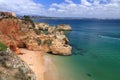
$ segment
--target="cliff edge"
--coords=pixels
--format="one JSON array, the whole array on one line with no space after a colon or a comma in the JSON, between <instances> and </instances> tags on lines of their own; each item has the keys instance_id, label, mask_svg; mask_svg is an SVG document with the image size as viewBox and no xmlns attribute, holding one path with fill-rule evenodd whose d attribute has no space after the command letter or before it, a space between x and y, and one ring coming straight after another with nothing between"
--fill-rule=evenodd
<instances>
[{"instance_id":1,"label":"cliff edge","mask_svg":"<svg viewBox=\"0 0 120 80\"><path fill-rule=\"evenodd\" d=\"M9 48L17 54L22 54L19 48L24 48L35 51L40 51L49 52L53 54L65 55L69 55L73 54L71 52L72 48L69 44L69 40L68 39L65 35L63 31L59 30L56 28L52 26L48 26L50 25L44 23L34 24L30 18L29 17L25 17L21 19L15 18L11 18L7 17L9 18L2 18L0 21L0 41L7 45ZM42 30L41 28L42 25Z\"/></svg>"}]
</instances>

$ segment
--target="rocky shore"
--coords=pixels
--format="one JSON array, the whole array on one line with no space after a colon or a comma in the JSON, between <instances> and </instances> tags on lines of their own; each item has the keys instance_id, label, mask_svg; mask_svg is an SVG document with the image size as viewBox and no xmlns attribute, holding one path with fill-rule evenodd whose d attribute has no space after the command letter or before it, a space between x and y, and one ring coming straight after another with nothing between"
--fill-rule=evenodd
<instances>
[{"instance_id":1,"label":"rocky shore","mask_svg":"<svg viewBox=\"0 0 120 80\"><path fill-rule=\"evenodd\" d=\"M71 52L72 48L69 44L69 40L68 39L65 35L63 31L59 30L60 29L65 29L63 28L62 28L50 26L49 25L45 23L41 23L35 24L28 18L24 17L23 19L11 18L5 18L1 19L0 24L1 25L0 30L0 41L7 45L11 50L18 54L22 54L19 49L20 48L24 48L35 51L40 51L49 52L53 54L66 55L71 55Z\"/></svg>"},{"instance_id":2,"label":"rocky shore","mask_svg":"<svg viewBox=\"0 0 120 80\"><path fill-rule=\"evenodd\" d=\"M0 80L36 80L35 74L34 73L25 62L21 60L18 56L13 53L15 52L12 52L8 47L6 51L0 51Z\"/></svg>"},{"instance_id":3,"label":"rocky shore","mask_svg":"<svg viewBox=\"0 0 120 80\"><path fill-rule=\"evenodd\" d=\"M68 39L65 35L63 31L66 30L71 30L71 27L68 25L63 24L56 26L58 27L52 26L48 25L50 24L44 23L34 23L28 16L24 16L22 19L18 18L17 18L11 13L5 13L4 15L0 13L2 16L0 19L0 42L4 43L7 47L8 47L6 51L1 51L0 54L0 80L44 80L45 67L46 68L44 64L48 62L45 62L42 55L45 55L45 53L49 53L57 55L71 55L72 49L73 48L69 45L69 41ZM17 56L16 54L23 54ZM32 66L31 68L31 65L34 65L34 67ZM48 79L50 78L46 78L46 80ZM11 71L12 69L12 73ZM8 16L5 16L6 15ZM40 76L42 77L39 77Z\"/></svg>"},{"instance_id":4,"label":"rocky shore","mask_svg":"<svg viewBox=\"0 0 120 80\"><path fill-rule=\"evenodd\" d=\"M39 34L39 37L41 38L39 38L41 42L41 44L47 43L50 44L48 46L45 44L45 47L48 48L48 52L51 52L52 54L67 55L71 55L71 52L72 48L69 44L69 40L68 39L65 35L63 31L59 30L61 29L64 30L64 28L54 27L56 26L50 26L49 24L45 23L35 23L35 29L39 31L40 29L42 34ZM65 26L62 27L66 27L67 30L67 27ZM43 37L44 35L44 39Z\"/></svg>"},{"instance_id":5,"label":"rocky shore","mask_svg":"<svg viewBox=\"0 0 120 80\"><path fill-rule=\"evenodd\" d=\"M59 24L57 27L58 30L62 30L71 31L72 29L70 25L64 24Z\"/></svg>"}]
</instances>

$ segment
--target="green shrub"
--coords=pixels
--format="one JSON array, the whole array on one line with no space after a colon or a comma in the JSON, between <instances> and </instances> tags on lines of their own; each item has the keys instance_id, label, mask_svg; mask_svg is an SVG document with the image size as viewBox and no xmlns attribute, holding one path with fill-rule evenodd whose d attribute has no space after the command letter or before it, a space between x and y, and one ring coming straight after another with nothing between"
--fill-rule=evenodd
<instances>
[{"instance_id":1,"label":"green shrub","mask_svg":"<svg viewBox=\"0 0 120 80\"><path fill-rule=\"evenodd\" d=\"M6 50L7 46L6 46L2 43L0 41L0 51L2 51Z\"/></svg>"}]
</instances>

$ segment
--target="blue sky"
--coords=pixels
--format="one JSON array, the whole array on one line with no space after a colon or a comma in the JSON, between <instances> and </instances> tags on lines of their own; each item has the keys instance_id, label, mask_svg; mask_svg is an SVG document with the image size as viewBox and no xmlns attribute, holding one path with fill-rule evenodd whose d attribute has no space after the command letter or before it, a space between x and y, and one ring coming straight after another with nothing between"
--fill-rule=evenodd
<instances>
[{"instance_id":1,"label":"blue sky","mask_svg":"<svg viewBox=\"0 0 120 80\"><path fill-rule=\"evenodd\" d=\"M46 16L61 17L77 17L94 18L116 18L114 19L119 18L120 20L120 0L0 0L0 11L11 11L15 12L20 15L42 15Z\"/></svg>"}]
</instances>

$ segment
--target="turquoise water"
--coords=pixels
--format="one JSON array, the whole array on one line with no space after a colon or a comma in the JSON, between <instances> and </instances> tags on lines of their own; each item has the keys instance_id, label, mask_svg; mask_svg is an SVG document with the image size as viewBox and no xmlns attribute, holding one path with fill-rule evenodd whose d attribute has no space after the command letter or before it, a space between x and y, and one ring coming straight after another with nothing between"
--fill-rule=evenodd
<instances>
[{"instance_id":1,"label":"turquoise water","mask_svg":"<svg viewBox=\"0 0 120 80\"><path fill-rule=\"evenodd\" d=\"M45 19L41 20L36 20L34 21L42 22L46 22L52 25L61 24L66 23L64 24L69 24L72 26L73 30L74 31L66 32L65 32L70 41L70 46L71 44L73 48L72 52L72 56L61 56L51 55L49 54L58 68L58 69L60 80L120 80L120 20L56 20Z\"/></svg>"}]
</instances>

